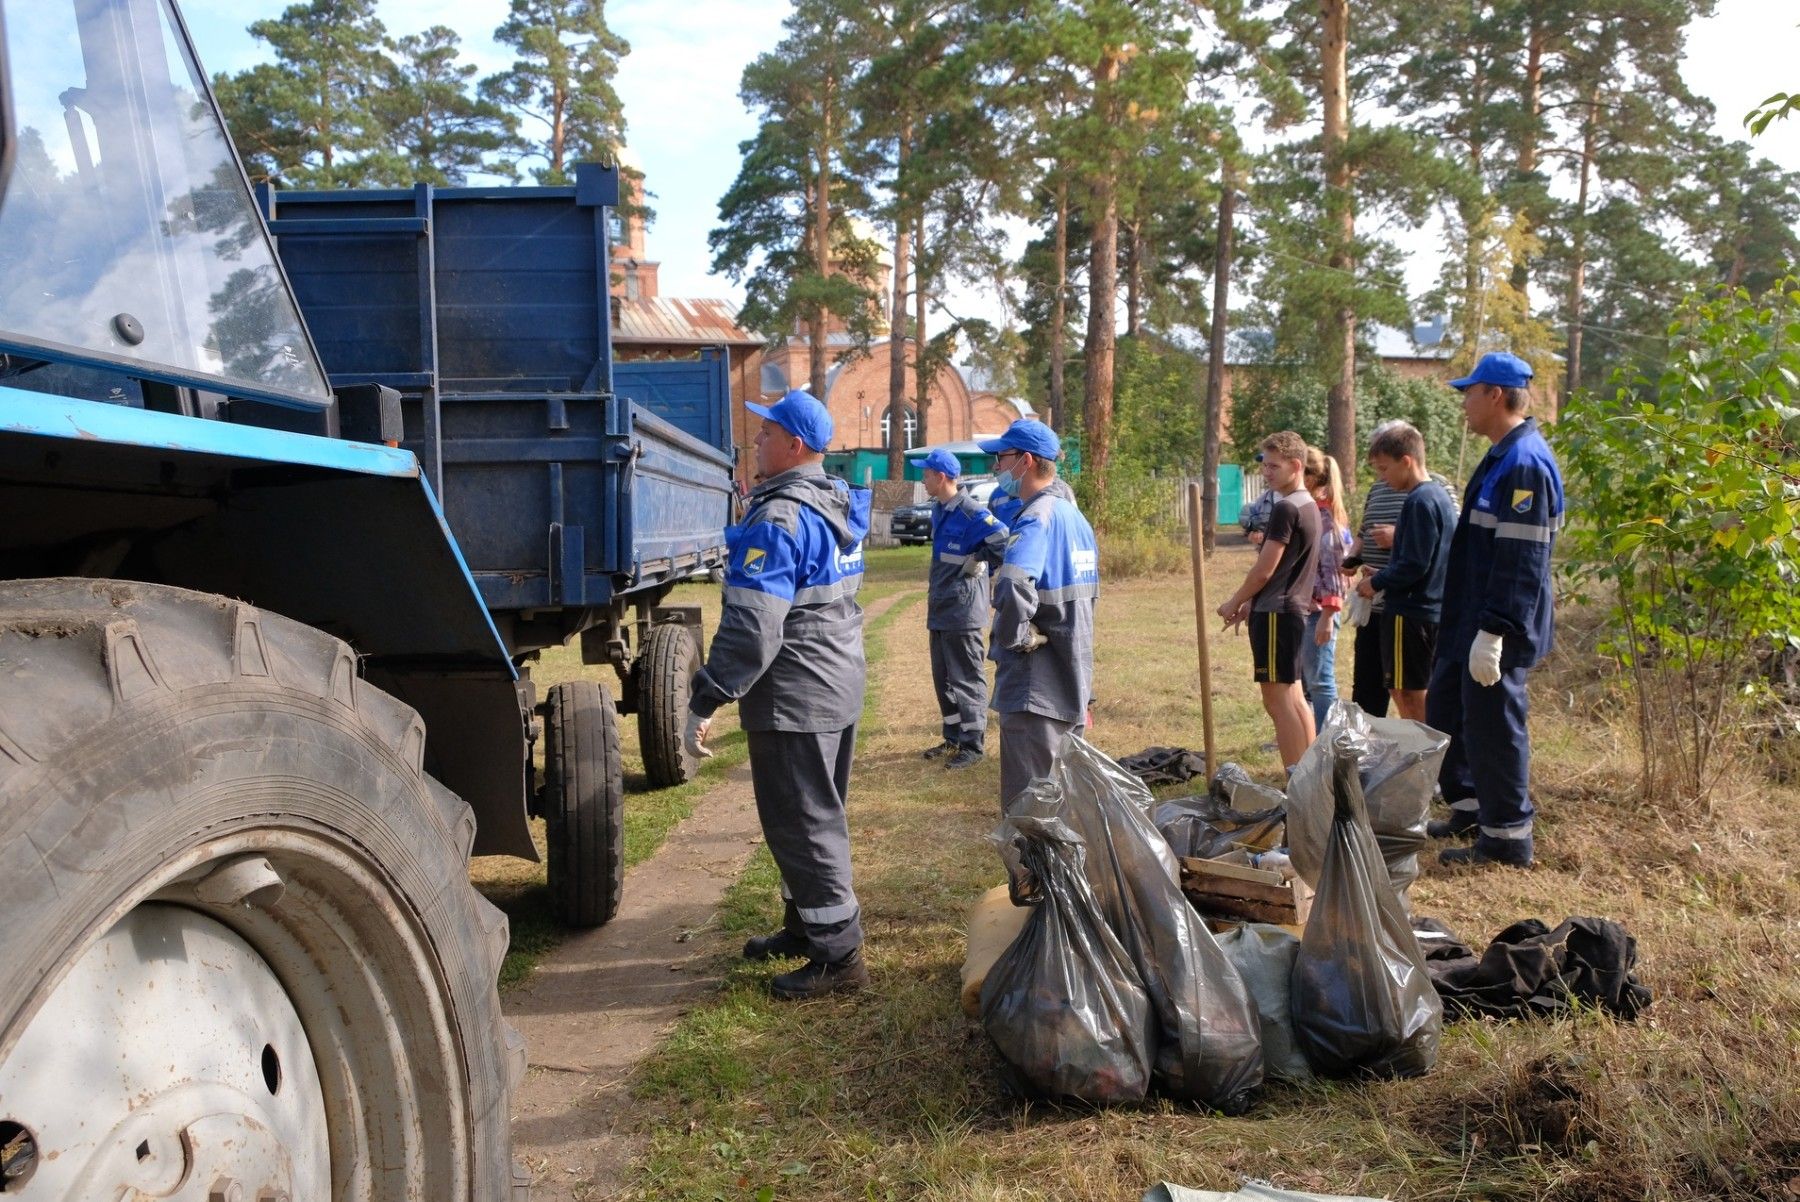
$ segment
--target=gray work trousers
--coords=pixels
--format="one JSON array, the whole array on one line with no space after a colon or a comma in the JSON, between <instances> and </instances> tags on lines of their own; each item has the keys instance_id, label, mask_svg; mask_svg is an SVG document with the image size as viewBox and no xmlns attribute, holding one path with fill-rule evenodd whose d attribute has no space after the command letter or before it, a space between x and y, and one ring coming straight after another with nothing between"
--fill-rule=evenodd
<instances>
[{"instance_id":1,"label":"gray work trousers","mask_svg":"<svg viewBox=\"0 0 1800 1202\"><path fill-rule=\"evenodd\" d=\"M988 706L988 691L985 669L986 651L984 633L981 629L928 631L932 680L940 708L944 741L984 751Z\"/></svg>"},{"instance_id":2,"label":"gray work trousers","mask_svg":"<svg viewBox=\"0 0 1800 1202\"><path fill-rule=\"evenodd\" d=\"M781 875L787 929L807 939L810 958L837 962L858 949L863 941L859 906L853 889L846 805L856 731L854 724L835 732L747 731L754 794L765 840Z\"/></svg>"},{"instance_id":3,"label":"gray work trousers","mask_svg":"<svg viewBox=\"0 0 1800 1202\"><path fill-rule=\"evenodd\" d=\"M1000 746L1000 782L1001 810L1004 815L1011 800L1034 780L1048 775L1065 740L1082 729L1083 722L1067 722L1029 712L1007 712L999 714Z\"/></svg>"}]
</instances>

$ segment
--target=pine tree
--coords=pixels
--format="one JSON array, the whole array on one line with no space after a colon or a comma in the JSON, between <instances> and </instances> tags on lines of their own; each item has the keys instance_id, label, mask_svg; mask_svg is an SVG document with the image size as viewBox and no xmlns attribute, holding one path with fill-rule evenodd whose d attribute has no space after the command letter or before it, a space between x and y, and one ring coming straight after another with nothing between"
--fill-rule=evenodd
<instances>
[{"instance_id":1,"label":"pine tree","mask_svg":"<svg viewBox=\"0 0 1800 1202\"><path fill-rule=\"evenodd\" d=\"M518 119L493 101L475 97L470 86L477 67L459 61L459 40L455 31L441 25L396 40L385 91L375 99L374 110L388 133L383 170L387 182L401 185L422 182L443 185L464 184L469 174L491 170L494 157L514 144Z\"/></svg>"},{"instance_id":2,"label":"pine tree","mask_svg":"<svg viewBox=\"0 0 1800 1202\"><path fill-rule=\"evenodd\" d=\"M215 76L214 88L252 182L272 181L286 187L356 187L374 182L386 131L376 107L388 71L386 29L375 15L375 0L311 0L288 7L279 19L257 20L248 30L272 48L276 59L230 76Z\"/></svg>"},{"instance_id":3,"label":"pine tree","mask_svg":"<svg viewBox=\"0 0 1800 1202\"><path fill-rule=\"evenodd\" d=\"M629 44L610 30L605 19L605 0L510 0L510 15L494 32L495 41L513 48L517 57L512 67L481 82L481 99L503 106L523 119L525 136L520 146L520 162L540 162L530 173L539 184L570 183L576 162L613 160L625 139L626 124L622 104L613 85L620 59L630 52Z\"/></svg>"},{"instance_id":4,"label":"pine tree","mask_svg":"<svg viewBox=\"0 0 1800 1202\"><path fill-rule=\"evenodd\" d=\"M850 336L849 354L866 347L876 328L878 300L867 287L879 248L856 232L850 217L870 208L865 188L846 160L851 93L867 61L860 6L845 0L799 0L784 24L788 34L775 50L758 57L745 69L739 95L763 119L755 137L740 145L743 161L738 175L720 203L720 224L709 236L714 269L747 286L740 322L750 328L785 336L803 324L808 338L810 389L823 400L830 357L825 328L833 315L844 322Z\"/></svg>"}]
</instances>

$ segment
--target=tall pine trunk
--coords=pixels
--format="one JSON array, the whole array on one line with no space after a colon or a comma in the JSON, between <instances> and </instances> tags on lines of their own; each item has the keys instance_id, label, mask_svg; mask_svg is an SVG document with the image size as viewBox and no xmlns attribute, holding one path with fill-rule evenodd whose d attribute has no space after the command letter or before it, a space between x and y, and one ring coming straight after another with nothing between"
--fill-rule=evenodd
<instances>
[{"instance_id":1,"label":"tall pine trunk","mask_svg":"<svg viewBox=\"0 0 1800 1202\"><path fill-rule=\"evenodd\" d=\"M914 273L917 277L914 290L915 320L913 333L914 345L915 407L918 423L920 445L928 444L928 427L931 398L930 387L936 371L928 368L926 361L927 329L927 283L923 269L926 260L925 219L923 206L915 213L914 246L914 261L922 268Z\"/></svg>"},{"instance_id":2,"label":"tall pine trunk","mask_svg":"<svg viewBox=\"0 0 1800 1202\"><path fill-rule=\"evenodd\" d=\"M896 208L889 348L889 382L888 413L890 436L888 442L888 479L897 481L903 478L904 422L905 412L906 308L908 261L910 237L909 216L897 201ZM903 122L897 143L896 164L896 192L900 191L906 176L912 132L911 120Z\"/></svg>"},{"instance_id":3,"label":"tall pine trunk","mask_svg":"<svg viewBox=\"0 0 1800 1202\"><path fill-rule=\"evenodd\" d=\"M1107 482L1114 397L1113 388L1118 272L1117 173L1110 161L1091 179L1091 219L1093 223L1089 260L1089 316L1085 349L1083 469L1095 525L1105 525L1107 518ZM1107 49L1094 69L1094 103L1105 128L1117 128L1119 117L1115 87L1121 71L1118 52Z\"/></svg>"},{"instance_id":4,"label":"tall pine trunk","mask_svg":"<svg viewBox=\"0 0 1800 1202\"><path fill-rule=\"evenodd\" d=\"M1135 337L1139 332L1142 297L1142 266L1143 246L1140 223L1135 221L1127 225L1126 259L1127 265L1127 335Z\"/></svg>"},{"instance_id":5,"label":"tall pine trunk","mask_svg":"<svg viewBox=\"0 0 1800 1202\"><path fill-rule=\"evenodd\" d=\"M1545 35L1539 13L1534 9L1531 15L1527 41L1527 58L1525 74L1522 84L1522 105L1524 116L1517 162L1518 182L1521 190L1537 169L1539 128L1542 104L1542 84ZM1511 286L1523 297L1529 284L1529 261L1526 251L1521 247L1514 260L1511 271ZM1522 202L1515 210L1522 234L1529 235L1534 227L1533 213Z\"/></svg>"},{"instance_id":6,"label":"tall pine trunk","mask_svg":"<svg viewBox=\"0 0 1800 1202\"><path fill-rule=\"evenodd\" d=\"M1590 89L1584 123L1582 156L1580 163L1578 193L1573 224L1572 245L1573 257L1567 305L1569 320L1566 359L1565 397L1572 396L1579 384L1581 371L1588 207L1590 180L1598 139L1600 83L1597 79Z\"/></svg>"},{"instance_id":7,"label":"tall pine trunk","mask_svg":"<svg viewBox=\"0 0 1800 1202\"><path fill-rule=\"evenodd\" d=\"M1327 204L1332 245L1329 264L1339 272L1340 286L1347 288L1354 271L1354 209L1348 153L1349 122L1347 72L1348 0L1323 0L1322 53L1323 144L1328 186ZM1355 312L1347 300L1332 315L1331 355L1335 372L1327 394L1327 450L1338 462L1346 483L1356 479L1355 422Z\"/></svg>"},{"instance_id":8,"label":"tall pine trunk","mask_svg":"<svg viewBox=\"0 0 1800 1202\"><path fill-rule=\"evenodd\" d=\"M1059 174L1057 181L1057 205L1054 235L1055 283L1049 332L1049 376L1047 401L1051 428L1060 435L1065 431L1067 422L1065 373L1066 363L1068 228L1068 187L1066 177Z\"/></svg>"},{"instance_id":9,"label":"tall pine trunk","mask_svg":"<svg viewBox=\"0 0 1800 1202\"><path fill-rule=\"evenodd\" d=\"M816 147L818 180L814 213L813 251L816 268L822 277L828 277L832 270L830 238L831 150L833 143L833 114L834 110L833 81L827 77L824 84L821 112L820 139ZM823 302L814 306L809 317L809 384L812 395L821 402L825 402L828 361L826 341L827 310Z\"/></svg>"}]
</instances>

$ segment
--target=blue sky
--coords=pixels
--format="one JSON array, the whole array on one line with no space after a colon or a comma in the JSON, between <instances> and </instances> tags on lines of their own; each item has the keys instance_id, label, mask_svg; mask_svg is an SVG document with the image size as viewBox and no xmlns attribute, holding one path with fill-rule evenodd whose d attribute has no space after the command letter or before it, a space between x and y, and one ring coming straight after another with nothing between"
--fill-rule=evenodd
<instances>
[{"instance_id":1,"label":"blue sky","mask_svg":"<svg viewBox=\"0 0 1800 1202\"><path fill-rule=\"evenodd\" d=\"M648 249L662 262L661 287L667 296L741 296L739 288L709 273L706 235L717 222L717 203L737 173L739 143L754 134L754 124L736 95L742 69L756 53L779 42L788 0L612 0L606 5L610 25L633 45L616 81L626 109L630 147L644 166L657 215ZM1713 100L1719 111L1718 133L1741 138L1741 115L1772 92L1800 89L1800 21L1790 0L1719 0L1717 14L1690 30L1686 75L1692 88ZM490 38L508 10L505 0L381 0L379 12L392 34L404 34L441 22L459 31L467 57L486 75L509 61ZM245 32L250 21L282 12L285 0L179 0L207 71L235 71L258 61L262 47ZM1777 124L1755 144L1758 153L1800 171L1800 120ZM1423 239L1408 278L1418 287L1435 275L1435 247ZM969 297L964 306L985 309L979 297Z\"/></svg>"}]
</instances>

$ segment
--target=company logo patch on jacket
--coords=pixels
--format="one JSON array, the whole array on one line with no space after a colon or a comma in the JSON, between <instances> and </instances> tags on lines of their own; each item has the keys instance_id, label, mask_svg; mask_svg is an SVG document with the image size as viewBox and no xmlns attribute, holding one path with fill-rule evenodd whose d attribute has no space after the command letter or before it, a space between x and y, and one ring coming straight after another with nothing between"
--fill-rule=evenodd
<instances>
[{"instance_id":1,"label":"company logo patch on jacket","mask_svg":"<svg viewBox=\"0 0 1800 1202\"><path fill-rule=\"evenodd\" d=\"M758 575L763 571L766 565L766 550L759 548L751 548L746 551L742 565L742 570L748 575Z\"/></svg>"},{"instance_id":2,"label":"company logo patch on jacket","mask_svg":"<svg viewBox=\"0 0 1800 1202\"><path fill-rule=\"evenodd\" d=\"M1514 489L1511 507L1514 512L1523 514L1530 510L1533 502L1534 492L1528 489Z\"/></svg>"}]
</instances>

